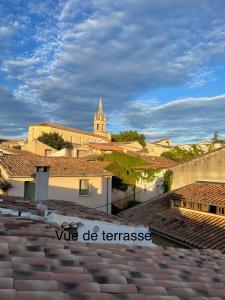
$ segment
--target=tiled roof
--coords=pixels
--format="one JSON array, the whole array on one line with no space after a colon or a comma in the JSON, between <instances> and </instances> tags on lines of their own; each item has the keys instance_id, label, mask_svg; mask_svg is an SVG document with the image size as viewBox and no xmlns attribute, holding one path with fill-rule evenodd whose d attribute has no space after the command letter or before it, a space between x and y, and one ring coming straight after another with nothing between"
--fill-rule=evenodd
<instances>
[{"instance_id":1,"label":"tiled roof","mask_svg":"<svg viewBox=\"0 0 225 300\"><path fill-rule=\"evenodd\" d=\"M3 146L0 143L0 151L4 152L2 153L10 154L25 155L25 156L28 155L35 155L35 154L25 150L21 150L12 148L11 147Z\"/></svg>"},{"instance_id":2,"label":"tiled roof","mask_svg":"<svg viewBox=\"0 0 225 300\"><path fill-rule=\"evenodd\" d=\"M197 202L212 204L219 205L225 205L225 181L224 183L204 182L198 182L191 184L184 187L180 188L172 193L170 195L171 200L173 198L190 201Z\"/></svg>"},{"instance_id":3,"label":"tiled roof","mask_svg":"<svg viewBox=\"0 0 225 300\"><path fill-rule=\"evenodd\" d=\"M90 136L94 136L103 139L101 140L106 140L105 138L98 135L95 135L95 134L80 130L72 128L58 124L49 122L40 122L42 123L38 123L30 125L31 126L43 126L50 127L58 129L60 129L64 130L78 133Z\"/></svg>"},{"instance_id":4,"label":"tiled roof","mask_svg":"<svg viewBox=\"0 0 225 300\"><path fill-rule=\"evenodd\" d=\"M209 248L221 250L225 253L225 217L223 216L182 208L170 208L170 199L178 199L195 201L199 201L204 203L225 204L224 198L225 194L225 186L213 183L195 183L166 194L157 198L136 206L120 213L119 215L150 227L155 232L175 241L200 248Z\"/></svg>"},{"instance_id":5,"label":"tiled roof","mask_svg":"<svg viewBox=\"0 0 225 300\"><path fill-rule=\"evenodd\" d=\"M109 214L106 213L95 209L86 207L73 202L68 201L50 200L46 200L48 201L44 201L49 209L54 209L52 210L56 211L61 214L68 216L74 216L85 219L92 220L99 220L112 223L121 224L134 224L134 222L130 221L127 220L115 215Z\"/></svg>"},{"instance_id":6,"label":"tiled roof","mask_svg":"<svg viewBox=\"0 0 225 300\"><path fill-rule=\"evenodd\" d=\"M151 156L142 156L142 159L146 162L146 166L145 164L144 168L154 168L152 169L159 168L170 168L176 165L178 163L174 161L163 157Z\"/></svg>"},{"instance_id":7,"label":"tiled roof","mask_svg":"<svg viewBox=\"0 0 225 300\"><path fill-rule=\"evenodd\" d=\"M181 300L224 300L225 280L225 256L218 251L213 250L195 250L153 247L144 247L109 244L88 244L72 241L58 241L55 237L55 232L56 227L45 222L20 219L13 217L0 217L1 236L0 245L0 300L72 300L76 299L93 300Z\"/></svg>"},{"instance_id":8,"label":"tiled roof","mask_svg":"<svg viewBox=\"0 0 225 300\"><path fill-rule=\"evenodd\" d=\"M120 152L124 150L120 147L116 145L109 143L110 144L98 143L89 143L89 145L93 148L98 149L104 151L120 151Z\"/></svg>"},{"instance_id":9,"label":"tiled roof","mask_svg":"<svg viewBox=\"0 0 225 300\"><path fill-rule=\"evenodd\" d=\"M49 210L64 216L72 216L84 219L91 220L101 221L118 224L129 225L134 225L134 222L128 220L124 218L117 216L92 208L87 207L73 202L61 200L46 200L41 202L47 206ZM38 215L42 212L36 208L36 202L31 200L27 200L23 198L12 196L2 196L3 201L0 202L0 207L6 208L22 212L27 212L29 211Z\"/></svg>"},{"instance_id":10,"label":"tiled roof","mask_svg":"<svg viewBox=\"0 0 225 300\"><path fill-rule=\"evenodd\" d=\"M167 237L171 238L176 241L183 243L186 245L197 247L202 249L206 248L217 249L225 253L225 243L224 239L225 235L225 217L213 215L208 213L201 212L183 208L173 208L161 212L157 214L153 217L148 218L148 224L151 229L155 232Z\"/></svg>"},{"instance_id":11,"label":"tiled roof","mask_svg":"<svg viewBox=\"0 0 225 300\"><path fill-rule=\"evenodd\" d=\"M11 177L32 177L35 173L35 166L39 165L44 166L50 166L50 176L56 176L67 177L76 176L97 176L110 175L112 174L100 167L94 163L79 159L67 157L52 157L30 156L8 155L0 156L0 164L7 172Z\"/></svg>"}]
</instances>

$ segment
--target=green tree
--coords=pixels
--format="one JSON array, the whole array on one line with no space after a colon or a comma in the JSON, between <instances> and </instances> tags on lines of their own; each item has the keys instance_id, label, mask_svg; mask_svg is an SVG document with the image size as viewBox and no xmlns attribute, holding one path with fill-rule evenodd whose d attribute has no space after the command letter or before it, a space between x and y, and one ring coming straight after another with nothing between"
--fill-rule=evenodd
<instances>
[{"instance_id":1,"label":"green tree","mask_svg":"<svg viewBox=\"0 0 225 300\"><path fill-rule=\"evenodd\" d=\"M60 150L64 148L66 146L66 142L64 140L62 136L61 136L57 133L56 132L52 133L47 133L43 132L38 138L39 141L51 147L57 149L55 150Z\"/></svg>"},{"instance_id":2,"label":"green tree","mask_svg":"<svg viewBox=\"0 0 225 300\"><path fill-rule=\"evenodd\" d=\"M157 174L160 170L161 169L142 169L141 167L146 164L145 163L140 156L130 156L126 154L122 153L118 153L114 152L115 153L108 154L104 156L104 160L110 162L110 164L105 168L109 171L112 172L115 176L121 180L122 181L117 181L117 184L120 185L122 184L122 188L126 191L126 185L135 185L137 181L141 179L145 180L149 182L155 179Z\"/></svg>"},{"instance_id":3,"label":"green tree","mask_svg":"<svg viewBox=\"0 0 225 300\"><path fill-rule=\"evenodd\" d=\"M162 153L161 156L179 162L187 161L188 160L199 156L203 154L204 152L199 146L194 144L194 145L191 146L190 149L183 149L178 146L174 147L172 150L165 152Z\"/></svg>"},{"instance_id":4,"label":"green tree","mask_svg":"<svg viewBox=\"0 0 225 300\"><path fill-rule=\"evenodd\" d=\"M220 142L219 134L218 131L215 131L211 140L215 143Z\"/></svg>"},{"instance_id":5,"label":"green tree","mask_svg":"<svg viewBox=\"0 0 225 300\"><path fill-rule=\"evenodd\" d=\"M124 142L137 141L143 146L145 146L145 135L143 134L138 133L137 131L130 130L128 131L123 131L117 134L112 134L112 141L119 142Z\"/></svg>"}]
</instances>

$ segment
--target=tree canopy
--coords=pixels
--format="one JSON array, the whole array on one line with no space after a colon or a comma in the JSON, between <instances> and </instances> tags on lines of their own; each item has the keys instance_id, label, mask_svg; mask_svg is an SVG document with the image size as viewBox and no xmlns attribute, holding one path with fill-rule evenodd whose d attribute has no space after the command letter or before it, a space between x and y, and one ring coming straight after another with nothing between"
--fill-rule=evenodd
<instances>
[{"instance_id":1,"label":"tree canopy","mask_svg":"<svg viewBox=\"0 0 225 300\"><path fill-rule=\"evenodd\" d=\"M215 131L211 140L213 143L218 143L225 144L225 142L224 138L221 138L218 131Z\"/></svg>"},{"instance_id":2,"label":"tree canopy","mask_svg":"<svg viewBox=\"0 0 225 300\"><path fill-rule=\"evenodd\" d=\"M140 167L146 163L143 160L140 156L135 156L135 157L122 153L112 153L104 156L103 160L110 162L109 166L106 167L107 170L111 172L122 181L120 183L121 186L121 183L125 185L130 184L135 186L136 182L142 179L149 182L155 179L158 172L159 174L160 170L161 169L148 169L142 170Z\"/></svg>"},{"instance_id":3,"label":"tree canopy","mask_svg":"<svg viewBox=\"0 0 225 300\"><path fill-rule=\"evenodd\" d=\"M62 136L55 132L53 133L47 133L43 132L38 138L39 141L57 150L61 150L62 149L66 146L66 142L64 140Z\"/></svg>"},{"instance_id":4,"label":"tree canopy","mask_svg":"<svg viewBox=\"0 0 225 300\"><path fill-rule=\"evenodd\" d=\"M193 158L197 157L204 153L204 151L197 145L193 144L190 148L189 150L180 148L179 146L174 147L172 150L165 152L164 152L160 155L166 158L171 159L178 162L186 161Z\"/></svg>"},{"instance_id":5,"label":"tree canopy","mask_svg":"<svg viewBox=\"0 0 225 300\"><path fill-rule=\"evenodd\" d=\"M211 140L216 143L217 142L221 141L220 140L219 133L216 131L215 131Z\"/></svg>"},{"instance_id":6,"label":"tree canopy","mask_svg":"<svg viewBox=\"0 0 225 300\"><path fill-rule=\"evenodd\" d=\"M143 146L145 146L145 135L137 132L137 131L130 130L128 131L123 131L117 134L112 134L112 141L119 142L124 142L137 141Z\"/></svg>"}]
</instances>

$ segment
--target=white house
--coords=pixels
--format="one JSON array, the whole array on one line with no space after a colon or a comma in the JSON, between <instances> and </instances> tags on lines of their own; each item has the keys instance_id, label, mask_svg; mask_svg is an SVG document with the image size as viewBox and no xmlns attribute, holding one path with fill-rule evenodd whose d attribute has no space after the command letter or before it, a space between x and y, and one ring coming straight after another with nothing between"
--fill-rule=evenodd
<instances>
[{"instance_id":1,"label":"white house","mask_svg":"<svg viewBox=\"0 0 225 300\"><path fill-rule=\"evenodd\" d=\"M35 195L35 186L36 166L50 166L48 188L48 199L72 201L85 206L93 208L99 207L100 210L107 212L111 212L111 182L112 174L99 166L96 163L69 157L44 157L32 155L19 155L3 154L0 158L0 174L1 182L3 183L7 182L0 191L0 193L12 196L22 197L26 199L34 199Z\"/></svg>"}]
</instances>

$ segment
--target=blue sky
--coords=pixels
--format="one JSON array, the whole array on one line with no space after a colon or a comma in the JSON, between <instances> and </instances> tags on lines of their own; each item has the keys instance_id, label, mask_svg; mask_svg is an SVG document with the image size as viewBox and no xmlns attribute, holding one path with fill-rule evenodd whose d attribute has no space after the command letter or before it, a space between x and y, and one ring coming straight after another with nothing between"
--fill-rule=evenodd
<instances>
[{"instance_id":1,"label":"blue sky","mask_svg":"<svg viewBox=\"0 0 225 300\"><path fill-rule=\"evenodd\" d=\"M103 99L104 108L108 117L108 130L116 132L126 129L135 129L146 134L148 139L153 140L165 137L171 137L175 143L196 142L210 138L215 130L220 132L221 136L225 136L225 2L221 0L137 0L30 0L0 0L0 137L16 137L25 136L29 124L41 121L53 121L84 130L92 130L93 113L96 109L99 97Z\"/></svg>"}]
</instances>

